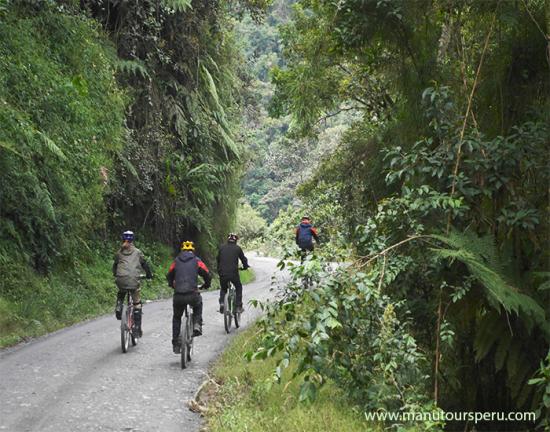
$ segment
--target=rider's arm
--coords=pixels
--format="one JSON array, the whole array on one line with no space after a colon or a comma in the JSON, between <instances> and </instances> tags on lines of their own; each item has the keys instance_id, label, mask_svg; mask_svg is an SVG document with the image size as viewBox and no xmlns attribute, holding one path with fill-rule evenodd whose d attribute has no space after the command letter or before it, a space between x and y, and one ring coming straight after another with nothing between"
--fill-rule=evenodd
<instances>
[{"instance_id":1,"label":"rider's arm","mask_svg":"<svg viewBox=\"0 0 550 432\"><path fill-rule=\"evenodd\" d=\"M212 279L209 271L207 267L202 260L199 259L197 262L198 268L198 273L204 280L204 284L203 288L207 289L208 288L209 288L211 283L211 279Z\"/></svg>"},{"instance_id":2,"label":"rider's arm","mask_svg":"<svg viewBox=\"0 0 550 432\"><path fill-rule=\"evenodd\" d=\"M295 233L295 241L298 246L299 244L299 228L296 228Z\"/></svg>"},{"instance_id":3,"label":"rider's arm","mask_svg":"<svg viewBox=\"0 0 550 432\"><path fill-rule=\"evenodd\" d=\"M140 263L143 269L146 273L146 277L147 279L151 279L152 277L152 273L149 265L142 254L140 254Z\"/></svg>"},{"instance_id":4,"label":"rider's arm","mask_svg":"<svg viewBox=\"0 0 550 432\"><path fill-rule=\"evenodd\" d=\"M168 283L169 287L174 288L175 270L175 260L171 265L169 269L169 271L166 276Z\"/></svg>"},{"instance_id":5,"label":"rider's arm","mask_svg":"<svg viewBox=\"0 0 550 432\"><path fill-rule=\"evenodd\" d=\"M317 231L318 230L314 227L312 227L311 230L311 232L317 244L319 244L319 239Z\"/></svg>"},{"instance_id":6,"label":"rider's arm","mask_svg":"<svg viewBox=\"0 0 550 432\"><path fill-rule=\"evenodd\" d=\"M243 265L243 269L247 269L249 267L247 258L245 256L243 250L242 252L242 248L239 248L239 258L241 261Z\"/></svg>"}]
</instances>

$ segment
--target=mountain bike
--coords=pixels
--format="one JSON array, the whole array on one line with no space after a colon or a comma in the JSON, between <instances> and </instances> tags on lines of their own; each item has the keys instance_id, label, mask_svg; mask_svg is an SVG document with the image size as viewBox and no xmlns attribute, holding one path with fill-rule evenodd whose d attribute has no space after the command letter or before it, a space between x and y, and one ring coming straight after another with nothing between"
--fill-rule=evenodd
<instances>
[{"instance_id":1,"label":"mountain bike","mask_svg":"<svg viewBox=\"0 0 550 432\"><path fill-rule=\"evenodd\" d=\"M235 327L239 329L241 313L238 309L236 303L236 289L233 283L229 282L227 293L224 297L224 326L227 333L229 333L231 328L232 320L234 320Z\"/></svg>"},{"instance_id":2,"label":"mountain bike","mask_svg":"<svg viewBox=\"0 0 550 432\"><path fill-rule=\"evenodd\" d=\"M191 354L193 350L194 328L193 321L193 314L192 307L188 305L185 305L184 312L185 319L183 319L181 325L180 329L179 344L179 352L181 356L181 368L184 369L186 368L191 360ZM199 290L203 290L204 284L198 287Z\"/></svg>"},{"instance_id":3,"label":"mountain bike","mask_svg":"<svg viewBox=\"0 0 550 432\"><path fill-rule=\"evenodd\" d=\"M134 301L133 296L134 290L126 290L127 292L126 299L127 297L127 302L122 304L121 323L121 342L122 352L125 353L128 351L130 339L133 347L137 344L138 335L134 325Z\"/></svg>"}]
</instances>

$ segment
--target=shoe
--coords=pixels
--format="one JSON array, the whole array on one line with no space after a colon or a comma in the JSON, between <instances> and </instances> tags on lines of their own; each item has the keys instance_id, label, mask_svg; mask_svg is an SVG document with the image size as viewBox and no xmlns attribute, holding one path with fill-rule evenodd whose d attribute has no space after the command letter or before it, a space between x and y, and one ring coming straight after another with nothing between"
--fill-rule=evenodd
<instances>
[{"instance_id":1,"label":"shoe","mask_svg":"<svg viewBox=\"0 0 550 432\"><path fill-rule=\"evenodd\" d=\"M220 304L219 309L219 313L223 314L224 312L224 305L222 304Z\"/></svg>"},{"instance_id":2,"label":"shoe","mask_svg":"<svg viewBox=\"0 0 550 432\"><path fill-rule=\"evenodd\" d=\"M193 327L193 337L197 337L202 335L202 331L201 326L199 323L195 323Z\"/></svg>"},{"instance_id":3,"label":"shoe","mask_svg":"<svg viewBox=\"0 0 550 432\"><path fill-rule=\"evenodd\" d=\"M181 347L179 339L175 339L173 340L172 341L173 349L173 353L178 354L182 353L181 352Z\"/></svg>"},{"instance_id":4,"label":"shoe","mask_svg":"<svg viewBox=\"0 0 550 432\"><path fill-rule=\"evenodd\" d=\"M122 302L118 300L115 309L115 315L117 320L121 320L122 306Z\"/></svg>"}]
</instances>

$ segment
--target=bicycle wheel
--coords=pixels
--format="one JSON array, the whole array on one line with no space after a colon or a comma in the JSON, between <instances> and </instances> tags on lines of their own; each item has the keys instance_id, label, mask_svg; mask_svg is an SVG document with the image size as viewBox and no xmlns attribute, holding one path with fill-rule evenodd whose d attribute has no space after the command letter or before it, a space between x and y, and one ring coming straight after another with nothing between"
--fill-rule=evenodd
<instances>
[{"instance_id":1,"label":"bicycle wheel","mask_svg":"<svg viewBox=\"0 0 550 432\"><path fill-rule=\"evenodd\" d=\"M189 361L187 358L188 354L189 347L187 345L187 340L189 337L188 333L189 331L189 327L186 322L189 321L189 316L186 316L184 323L182 327L180 335L181 345L181 368L184 369L186 368Z\"/></svg>"},{"instance_id":2,"label":"bicycle wheel","mask_svg":"<svg viewBox=\"0 0 550 432\"><path fill-rule=\"evenodd\" d=\"M227 333L231 332L230 331L232 318L232 311L231 311L229 306L231 303L229 298L230 294L228 291L224 297L224 326Z\"/></svg>"},{"instance_id":3,"label":"bicycle wheel","mask_svg":"<svg viewBox=\"0 0 550 432\"><path fill-rule=\"evenodd\" d=\"M187 351L187 359L189 363L191 360L191 355L193 348L194 333L193 326L193 315L191 312L189 315L189 320L187 321L188 329Z\"/></svg>"},{"instance_id":4,"label":"bicycle wheel","mask_svg":"<svg viewBox=\"0 0 550 432\"><path fill-rule=\"evenodd\" d=\"M130 332L130 337L132 345L132 346L136 346L137 344L137 338L135 333L133 332L136 332L134 315L135 311L134 307L132 307L129 312L129 316L130 320L129 324ZM129 300L133 305L133 298L132 295L129 299Z\"/></svg>"},{"instance_id":5,"label":"bicycle wheel","mask_svg":"<svg viewBox=\"0 0 550 432\"><path fill-rule=\"evenodd\" d=\"M123 304L122 310L121 323L121 344L122 352L125 353L127 352L129 344L129 338L128 313L128 309L127 305Z\"/></svg>"}]
</instances>

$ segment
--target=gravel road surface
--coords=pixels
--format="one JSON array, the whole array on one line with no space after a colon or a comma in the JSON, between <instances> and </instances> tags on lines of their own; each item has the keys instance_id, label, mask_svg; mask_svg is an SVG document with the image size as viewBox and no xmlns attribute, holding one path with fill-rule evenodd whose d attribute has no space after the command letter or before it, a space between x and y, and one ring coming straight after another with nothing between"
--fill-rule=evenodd
<instances>
[{"instance_id":1,"label":"gravel road surface","mask_svg":"<svg viewBox=\"0 0 550 432\"><path fill-rule=\"evenodd\" d=\"M143 326L144 337L124 355L121 351L119 322L112 314L73 326L27 343L0 351L0 431L50 431L54 432L85 431L165 432L198 431L201 424L200 416L190 411L186 404L206 377L209 366L223 350L230 339L224 330L222 315L218 313L217 292L203 293L204 317L203 336L195 339L193 360L185 371L180 368L180 357L172 353L171 340L171 300L149 303L144 306ZM250 298L265 299L270 296L271 277L276 273L276 259L255 257L249 260L256 274L256 280L244 287L243 294L245 304ZM259 312L248 306L243 316L243 328L252 322Z\"/></svg>"}]
</instances>

